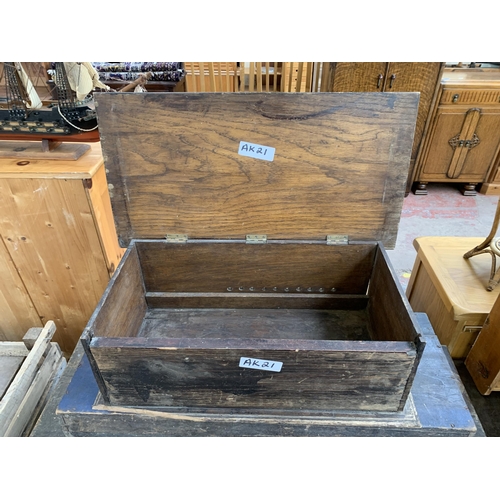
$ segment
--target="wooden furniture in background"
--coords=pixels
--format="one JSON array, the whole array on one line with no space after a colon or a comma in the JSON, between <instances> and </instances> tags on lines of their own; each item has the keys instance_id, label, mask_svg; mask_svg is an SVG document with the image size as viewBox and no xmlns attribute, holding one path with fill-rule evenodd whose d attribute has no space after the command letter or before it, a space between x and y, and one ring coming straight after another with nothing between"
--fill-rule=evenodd
<instances>
[{"instance_id":1,"label":"wooden furniture in background","mask_svg":"<svg viewBox=\"0 0 500 500\"><path fill-rule=\"evenodd\" d=\"M44 328L30 328L23 338L23 342L0 342L0 437L9 436L24 436L29 435L60 377L67 363L57 343L50 342L56 329L54 322L48 321Z\"/></svg>"},{"instance_id":2,"label":"wooden furniture in background","mask_svg":"<svg viewBox=\"0 0 500 500\"><path fill-rule=\"evenodd\" d=\"M58 328L54 339L67 354L72 351L103 292L123 253L118 244L113 220L100 143L93 143L89 151L76 161L5 158L0 159L0 340L20 340L30 326L42 326L47 320L53 320Z\"/></svg>"},{"instance_id":3,"label":"wooden furniture in background","mask_svg":"<svg viewBox=\"0 0 500 500\"><path fill-rule=\"evenodd\" d=\"M463 183L463 195L475 195L477 184L485 183L482 194L500 193L500 70L464 69L445 68L439 89L439 95L431 115L429 132L422 146L422 153L419 157L415 177L416 185L414 194L427 194L427 183L432 182L446 182Z\"/></svg>"},{"instance_id":4,"label":"wooden furniture in background","mask_svg":"<svg viewBox=\"0 0 500 500\"><path fill-rule=\"evenodd\" d=\"M500 296L498 296L485 322L483 327L469 353L465 361L465 364L479 392L484 395L488 395L493 391L500 391Z\"/></svg>"},{"instance_id":5,"label":"wooden furniture in background","mask_svg":"<svg viewBox=\"0 0 500 500\"><path fill-rule=\"evenodd\" d=\"M323 65L328 63L298 62L185 62L187 92L242 92L246 91L271 92L304 92L319 91L321 87L321 73Z\"/></svg>"},{"instance_id":6,"label":"wooden furniture in background","mask_svg":"<svg viewBox=\"0 0 500 500\"><path fill-rule=\"evenodd\" d=\"M465 358L483 325L497 297L500 293L500 288L488 292L485 285L488 281L491 267L491 258L487 255L480 255L472 259L467 260L463 257L466 252L483 241L483 238L465 237L422 237L415 240L414 245L417 251L417 255L406 293L414 312L423 312L427 314L437 336L442 344L447 346L453 358Z\"/></svg>"},{"instance_id":7,"label":"wooden furniture in background","mask_svg":"<svg viewBox=\"0 0 500 500\"><path fill-rule=\"evenodd\" d=\"M429 114L435 101L444 64L439 62L338 62L330 64L330 69L323 65L322 72L328 84L324 83L321 90L336 92L420 92L419 110L417 118L406 192L409 193L414 179L416 163L422 141L426 133Z\"/></svg>"}]
</instances>

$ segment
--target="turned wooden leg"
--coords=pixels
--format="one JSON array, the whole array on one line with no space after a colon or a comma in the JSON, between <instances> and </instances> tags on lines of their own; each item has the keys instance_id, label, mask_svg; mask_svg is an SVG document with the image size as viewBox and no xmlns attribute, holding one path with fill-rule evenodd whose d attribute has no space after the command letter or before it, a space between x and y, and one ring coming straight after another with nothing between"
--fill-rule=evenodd
<instances>
[{"instance_id":1,"label":"turned wooden leg","mask_svg":"<svg viewBox=\"0 0 500 500\"><path fill-rule=\"evenodd\" d=\"M426 195L428 194L427 187L428 182L422 182L418 181L420 182L416 182L414 186L413 191L415 195Z\"/></svg>"},{"instance_id":2,"label":"turned wooden leg","mask_svg":"<svg viewBox=\"0 0 500 500\"><path fill-rule=\"evenodd\" d=\"M476 189L477 183L466 183L461 190L462 194L465 196L474 196L477 194Z\"/></svg>"}]
</instances>

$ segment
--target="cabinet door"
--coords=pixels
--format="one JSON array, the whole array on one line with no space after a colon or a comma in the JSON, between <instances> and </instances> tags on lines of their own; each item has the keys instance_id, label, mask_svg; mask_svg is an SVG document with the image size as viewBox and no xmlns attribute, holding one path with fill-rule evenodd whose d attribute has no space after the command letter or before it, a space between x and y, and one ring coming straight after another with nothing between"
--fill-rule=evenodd
<instances>
[{"instance_id":1,"label":"cabinet door","mask_svg":"<svg viewBox=\"0 0 500 500\"><path fill-rule=\"evenodd\" d=\"M412 153L412 158L416 158L426 123L439 81L443 65L439 62L406 63L398 62L391 62L388 66L387 76L384 83L384 91L389 92L420 92L420 99Z\"/></svg>"},{"instance_id":2,"label":"cabinet door","mask_svg":"<svg viewBox=\"0 0 500 500\"><path fill-rule=\"evenodd\" d=\"M361 63L345 62L337 62L335 66L332 92L365 92L382 91L387 68L387 62L365 62Z\"/></svg>"},{"instance_id":3,"label":"cabinet door","mask_svg":"<svg viewBox=\"0 0 500 500\"><path fill-rule=\"evenodd\" d=\"M419 181L450 181L483 182L494 160L500 138L500 112L493 110L483 110L476 114L473 109L461 110L443 110L438 111L429 149L422 172L419 176ZM458 144L461 140L465 143L468 139L474 142L468 146Z\"/></svg>"}]
</instances>

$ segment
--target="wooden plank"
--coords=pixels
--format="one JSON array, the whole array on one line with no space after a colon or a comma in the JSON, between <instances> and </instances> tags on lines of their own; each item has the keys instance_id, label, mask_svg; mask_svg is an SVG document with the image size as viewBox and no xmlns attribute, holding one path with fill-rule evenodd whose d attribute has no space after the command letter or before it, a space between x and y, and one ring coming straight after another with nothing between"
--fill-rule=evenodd
<instances>
[{"instance_id":1,"label":"wooden plank","mask_svg":"<svg viewBox=\"0 0 500 500\"><path fill-rule=\"evenodd\" d=\"M136 244L144 280L144 284L147 292L214 292L218 293L231 292L235 294L242 292L250 293L260 291L264 288L270 293L307 293L330 293L334 287L337 294L365 294L367 288L377 248L376 244L340 245L289 243L272 243L257 245L233 242L212 243L209 239L205 242L178 244L136 240Z\"/></svg>"},{"instance_id":2,"label":"wooden plank","mask_svg":"<svg viewBox=\"0 0 500 500\"><path fill-rule=\"evenodd\" d=\"M255 64L254 62L250 62L249 71L249 90L250 92L254 91L255 75Z\"/></svg>"},{"instance_id":3,"label":"wooden plank","mask_svg":"<svg viewBox=\"0 0 500 500\"><path fill-rule=\"evenodd\" d=\"M98 142L90 144L90 150L76 161L57 161L46 159L33 159L27 152L21 162L19 158L0 158L0 178L30 178L88 179L92 177L103 163L101 144ZM32 142L26 141L20 146L18 142L18 147L25 147L29 150L34 147L39 147L39 142L34 141Z\"/></svg>"},{"instance_id":4,"label":"wooden plank","mask_svg":"<svg viewBox=\"0 0 500 500\"><path fill-rule=\"evenodd\" d=\"M313 340L370 340L370 327L366 310L350 310L278 309L225 309L219 308L199 309L186 307L177 309L154 309L147 312L138 336L149 338L201 338L205 339L222 338L232 339L237 338L251 338Z\"/></svg>"},{"instance_id":5,"label":"wooden plank","mask_svg":"<svg viewBox=\"0 0 500 500\"><path fill-rule=\"evenodd\" d=\"M18 160L26 158L44 160L54 160L73 161L77 160L90 150L90 145L83 143L73 143L67 142L60 144L57 148L47 151L42 151L41 140L37 143L20 141L2 141L0 144L0 158L13 158Z\"/></svg>"},{"instance_id":6,"label":"wooden plank","mask_svg":"<svg viewBox=\"0 0 500 500\"><path fill-rule=\"evenodd\" d=\"M145 295L148 307L153 308L223 308L274 309L278 308L297 309L312 308L310 309L353 310L366 308L368 297L364 295L307 294L293 293L295 294L251 293L178 293L150 292Z\"/></svg>"},{"instance_id":7,"label":"wooden plank","mask_svg":"<svg viewBox=\"0 0 500 500\"><path fill-rule=\"evenodd\" d=\"M62 361L65 365L65 361L58 345L53 342L49 347L48 352L39 369L36 373L24 397L20 403L10 423L4 431L3 436L21 436L27 425L33 418L35 410L38 406L39 402L54 374L58 372Z\"/></svg>"},{"instance_id":8,"label":"wooden plank","mask_svg":"<svg viewBox=\"0 0 500 500\"><path fill-rule=\"evenodd\" d=\"M98 170L90 182L85 183L86 191L89 201L89 205L93 214L98 230L97 232L106 261L106 265L111 277L125 251L125 249L120 247L118 241L113 216L108 185L104 165Z\"/></svg>"},{"instance_id":9,"label":"wooden plank","mask_svg":"<svg viewBox=\"0 0 500 500\"><path fill-rule=\"evenodd\" d=\"M269 239L296 238L325 239L327 234L346 234L354 241L383 241L387 248L394 248L406 184L419 95L411 93L295 93L248 93L229 94L136 94L104 93L97 95L100 129L108 162L108 182L114 186L112 204L123 247L133 238L162 238L167 234L187 234L191 238L244 238L248 234L267 234ZM237 154L241 141L273 147L276 151L273 161L265 161Z\"/></svg>"},{"instance_id":10,"label":"wooden plank","mask_svg":"<svg viewBox=\"0 0 500 500\"><path fill-rule=\"evenodd\" d=\"M25 359L25 356L6 356L0 355L0 401L14 378L18 370L22 364Z\"/></svg>"},{"instance_id":11,"label":"wooden plank","mask_svg":"<svg viewBox=\"0 0 500 500\"><path fill-rule=\"evenodd\" d=\"M199 72L199 79L200 87L199 91L201 92L205 92L205 75L204 64L206 64L202 62L198 62Z\"/></svg>"},{"instance_id":12,"label":"wooden plank","mask_svg":"<svg viewBox=\"0 0 500 500\"><path fill-rule=\"evenodd\" d=\"M4 396L0 402L0 436L5 434L11 424L12 420L15 416L19 406L22 402L33 381L46 353L47 349L56 330L54 321L48 321L42 331L33 348L29 353L26 359Z\"/></svg>"},{"instance_id":13,"label":"wooden plank","mask_svg":"<svg viewBox=\"0 0 500 500\"><path fill-rule=\"evenodd\" d=\"M262 62L257 62L256 64L255 62L256 68L256 77L257 89L255 89L259 92L262 92L263 89L262 84Z\"/></svg>"},{"instance_id":14,"label":"wooden plank","mask_svg":"<svg viewBox=\"0 0 500 500\"><path fill-rule=\"evenodd\" d=\"M207 65L208 69L209 85L209 89L211 92L215 92L217 90L215 74L215 67L213 62L208 62Z\"/></svg>"},{"instance_id":15,"label":"wooden plank","mask_svg":"<svg viewBox=\"0 0 500 500\"><path fill-rule=\"evenodd\" d=\"M30 436L33 429L46 406L50 398L58 385L67 366L66 359L61 355L58 359L59 361L55 365L51 375L40 397L38 402L32 412L31 417L28 421L22 433L22 436ZM61 352L56 343L52 343L52 346L56 346L60 355Z\"/></svg>"},{"instance_id":16,"label":"wooden plank","mask_svg":"<svg viewBox=\"0 0 500 500\"><path fill-rule=\"evenodd\" d=\"M22 356L24 357L28 355L29 351L23 343L18 341L6 341L4 342L0 342L0 356Z\"/></svg>"},{"instance_id":17,"label":"wooden plank","mask_svg":"<svg viewBox=\"0 0 500 500\"><path fill-rule=\"evenodd\" d=\"M409 344L396 342L389 347L386 342L361 343L344 341L259 340L203 339L110 339L93 339L91 350L107 386L111 404L116 405L209 407L216 408L265 408L324 410L330 409L388 411L397 411L414 361ZM242 357L283 363L281 371L277 372L239 367Z\"/></svg>"},{"instance_id":18,"label":"wooden plank","mask_svg":"<svg viewBox=\"0 0 500 500\"><path fill-rule=\"evenodd\" d=\"M26 333L23 337L22 340L27 349L30 350L33 348L37 340L43 329L44 328L38 327L31 327Z\"/></svg>"}]
</instances>

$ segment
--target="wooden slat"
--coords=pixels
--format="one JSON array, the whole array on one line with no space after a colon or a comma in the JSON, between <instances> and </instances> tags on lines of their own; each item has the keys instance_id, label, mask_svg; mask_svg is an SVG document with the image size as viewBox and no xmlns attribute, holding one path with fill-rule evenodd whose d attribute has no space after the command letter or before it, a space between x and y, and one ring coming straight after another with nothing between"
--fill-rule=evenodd
<instances>
[{"instance_id":1,"label":"wooden slat","mask_svg":"<svg viewBox=\"0 0 500 500\"><path fill-rule=\"evenodd\" d=\"M250 62L249 77L249 91L254 91L255 73L255 64L254 62Z\"/></svg>"},{"instance_id":2,"label":"wooden slat","mask_svg":"<svg viewBox=\"0 0 500 500\"><path fill-rule=\"evenodd\" d=\"M267 62L265 64L265 88L266 92L269 92L270 90L270 64L271 63Z\"/></svg>"},{"instance_id":3,"label":"wooden slat","mask_svg":"<svg viewBox=\"0 0 500 500\"><path fill-rule=\"evenodd\" d=\"M256 64L255 62L256 68L256 72L257 90L258 92L262 92L263 89L262 84L262 62L257 62Z\"/></svg>"},{"instance_id":4,"label":"wooden slat","mask_svg":"<svg viewBox=\"0 0 500 500\"><path fill-rule=\"evenodd\" d=\"M274 69L273 86L273 90L275 91L279 91L280 89L278 83L278 76L279 68L278 70L279 64L278 62L274 62ZM280 76L283 78L283 75Z\"/></svg>"},{"instance_id":5,"label":"wooden slat","mask_svg":"<svg viewBox=\"0 0 500 500\"><path fill-rule=\"evenodd\" d=\"M232 65L232 63L227 63L228 65L225 74L225 82L226 90L228 93L231 89L230 80L230 74L233 70Z\"/></svg>"},{"instance_id":6,"label":"wooden slat","mask_svg":"<svg viewBox=\"0 0 500 500\"><path fill-rule=\"evenodd\" d=\"M215 92L217 88L216 85L215 71L215 67L213 62L209 62L207 63L209 82L209 87L211 92Z\"/></svg>"},{"instance_id":7,"label":"wooden slat","mask_svg":"<svg viewBox=\"0 0 500 500\"><path fill-rule=\"evenodd\" d=\"M15 416L17 411L32 383L48 348L51 340L56 330L54 321L48 321L42 331L33 348L29 353L20 369L0 402L0 436L4 435L11 425L12 420Z\"/></svg>"},{"instance_id":8,"label":"wooden slat","mask_svg":"<svg viewBox=\"0 0 500 500\"><path fill-rule=\"evenodd\" d=\"M300 92L301 91L302 81L303 68L304 64L303 62L298 62L298 67L296 83L294 91L296 92Z\"/></svg>"},{"instance_id":9,"label":"wooden slat","mask_svg":"<svg viewBox=\"0 0 500 500\"><path fill-rule=\"evenodd\" d=\"M205 92L205 63L201 62L198 62L199 70L199 80L200 86L199 91L201 92Z\"/></svg>"},{"instance_id":10,"label":"wooden slat","mask_svg":"<svg viewBox=\"0 0 500 500\"><path fill-rule=\"evenodd\" d=\"M288 83L287 92L292 92L293 86L293 80L295 68L294 67L295 63L294 62L290 62L289 65L289 76Z\"/></svg>"},{"instance_id":11,"label":"wooden slat","mask_svg":"<svg viewBox=\"0 0 500 500\"><path fill-rule=\"evenodd\" d=\"M313 66L314 63L310 62L306 63L306 76L305 91L307 92L311 92L312 88L312 84Z\"/></svg>"},{"instance_id":12,"label":"wooden slat","mask_svg":"<svg viewBox=\"0 0 500 500\"><path fill-rule=\"evenodd\" d=\"M171 244L147 241L137 241L136 244L145 284L146 292L205 292L224 293L230 286L235 294L239 293L237 289L249 293L251 286L256 293L265 287L269 291L276 287L278 293L286 293L285 288L289 289L289 293L297 293L297 287L301 288L300 292L307 293L307 288L312 288L315 293L328 293L335 287L335 293L344 294L364 294L367 288L374 259L377 248L376 244L356 245L309 245L301 243L253 245L242 243L213 243L209 240L203 243Z\"/></svg>"},{"instance_id":13,"label":"wooden slat","mask_svg":"<svg viewBox=\"0 0 500 500\"><path fill-rule=\"evenodd\" d=\"M15 413L14 417L4 432L3 436L21 436L29 422L36 418L41 409L39 403L49 384L54 375L60 373L60 367L66 364L58 345L54 343L49 346L49 351L42 363L24 397L20 403ZM38 406L38 412L35 411Z\"/></svg>"}]
</instances>

